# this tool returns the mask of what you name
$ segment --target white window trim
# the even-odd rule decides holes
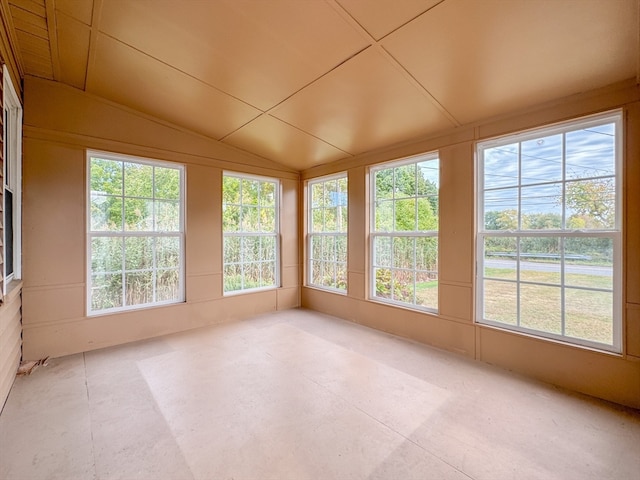
[[[538,128],[485,140],[477,143],[477,193],[476,280],[476,323],[534,336],[538,338],[557,341],[567,345],[590,348],[616,353],[623,353],[623,318],[622,249],[623,231],[622,220],[624,216],[623,205],[623,112],[619,109],[599,114],[583,117]],[[615,203],[616,213],[614,230],[572,230],[568,229],[548,230],[484,231],[484,172],[483,151],[492,147],[529,140],[555,134],[561,134],[592,126],[600,125],[607,122],[616,124],[615,148],[616,152],[615,164],[616,172],[615,178],[616,198]],[[489,320],[483,318],[484,306],[484,241],[486,237],[554,237],[565,238],[588,237],[611,238],[614,247],[613,266],[613,304],[612,327],[613,341],[611,345],[593,341],[525,328],[520,326]],[[563,178],[562,183],[570,182]],[[514,283],[523,283],[517,279]],[[535,282],[523,282],[528,285]]]
[[[345,236],[348,250],[348,224],[345,231],[327,232],[313,232],[312,203],[312,185],[322,183],[334,180],[347,179],[347,189],[348,187],[348,176],[347,172],[340,172],[340,173],[314,178],[307,181],[307,197],[308,201],[307,212],[307,239],[306,246],[307,250],[306,263],[306,285],[304,286],[347,296],[349,287],[348,280],[348,256],[345,267],[347,270],[347,285],[346,289],[342,289],[316,284],[312,282],[312,276],[313,272],[311,264],[312,238],[316,236]],[[347,194],[347,203],[346,207],[348,210],[348,191]],[[340,262],[331,262],[335,264]]]
[[[222,225],[222,265],[223,269],[222,274],[222,293],[224,297],[274,290],[281,287],[281,231],[280,218],[282,191],[282,182],[277,178],[225,170],[222,173],[222,179],[226,176],[231,177],[275,183],[275,223],[276,231],[267,234],[262,232],[245,232],[241,231],[233,232],[225,232]],[[239,237],[246,236],[273,236],[275,240],[275,284],[273,285],[242,289],[229,291],[225,291],[224,282],[224,240],[227,236],[231,237],[235,236]],[[224,207],[224,200],[221,203],[221,207]],[[224,189],[224,182],[222,182],[222,189]],[[222,191],[222,197],[224,198],[224,191]]]
[[[185,249],[186,175],[184,165],[165,161],[95,150],[86,150],[86,157],[86,216],[86,281],[87,285],[86,292],[86,309],[87,315],[92,317],[136,310],[140,310],[176,304],[185,303]],[[147,232],[133,231],[91,231],[91,176],[90,166],[92,157],[121,162],[128,162],[146,165],[171,168],[180,170],[180,217],[179,232],[171,232],[151,231]],[[177,300],[158,301],[139,305],[130,305],[93,311],[91,307],[91,280],[92,276],[91,259],[91,241],[94,236],[105,237],[180,237],[179,278],[179,295]],[[124,266],[125,258],[123,250],[122,260],[123,264],[122,268],[123,276],[125,272]],[[126,294],[123,287],[123,296]]]
[[[369,168],[370,199],[369,220],[369,285],[368,300],[380,303],[428,313],[439,314],[440,302],[438,300],[438,308],[413,304],[376,296],[375,257],[375,238],[388,237],[393,242],[393,237],[418,238],[435,237],[438,241],[438,279],[439,277],[440,237],[440,225],[437,231],[412,232],[408,231],[396,231],[384,232],[375,230],[376,197],[375,180],[375,173],[381,170],[419,163],[423,161],[440,160],[438,151],[412,156],[378,164]],[[403,270],[398,268],[389,267],[390,270]],[[440,197],[440,185],[438,185],[438,197]],[[438,282],[438,297],[440,290],[440,282]],[[440,222],[440,212],[438,212],[438,222]],[[415,284],[414,286],[414,298],[415,296]]]
[[[4,162],[11,162],[11,171],[15,177],[3,180],[3,190],[6,182],[12,188],[13,198],[13,274],[6,276],[6,260],[3,264],[3,294],[7,293],[8,284],[13,280],[18,280],[22,278],[22,125],[23,109],[6,65],[3,65],[3,109],[9,106],[12,123],[14,127],[11,131],[11,138],[7,139],[7,134],[3,134],[4,141],[8,142],[5,150],[9,151],[11,158],[5,158]],[[3,209],[3,228],[6,224],[4,208]],[[3,245],[3,258],[6,249]]]

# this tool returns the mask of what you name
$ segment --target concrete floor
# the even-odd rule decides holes
[[[640,479],[640,413],[524,379],[508,372],[314,312],[293,310],[146,341],[52,360],[29,377],[17,378],[0,419],[0,478],[5,479],[339,479],[566,479],[631,480]]]

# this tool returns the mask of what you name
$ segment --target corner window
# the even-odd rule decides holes
[[[22,109],[19,99],[11,81],[7,68],[3,64],[3,135],[4,143],[3,160],[3,192],[2,209],[3,249],[2,256],[4,260],[2,294],[6,293],[7,286],[12,280],[21,278],[21,211],[22,153],[21,149],[22,133]]]
[[[348,182],[346,174],[308,181],[308,261],[307,267],[308,275],[307,284],[316,287],[341,293],[347,293],[347,242],[348,220]]]
[[[223,179],[223,285],[225,295],[229,293],[279,287],[279,275],[279,181],[274,179],[224,172]]]
[[[581,345],[619,352],[621,348],[621,131],[622,115],[615,112],[479,143],[478,148],[479,169],[478,268],[478,322]]]
[[[436,312],[438,308],[438,240],[439,218],[439,159],[433,154],[407,159],[371,169],[372,193],[371,241],[371,298],[381,301]]]
[[[148,306],[184,302],[183,262],[184,242],[183,212],[184,206],[183,167],[174,164],[96,152],[88,152],[88,270],[88,314],[104,313]]]

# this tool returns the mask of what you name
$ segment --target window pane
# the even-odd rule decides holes
[[[152,200],[125,198],[124,202],[125,208],[125,230],[130,231],[153,231],[153,202]]]
[[[312,195],[311,204],[312,208],[325,207],[324,192],[324,182],[319,182],[321,183],[316,183],[311,185],[311,197]]]
[[[267,208],[260,208],[259,212],[260,216],[260,231],[265,232],[276,232],[276,216],[274,208],[269,207]]]
[[[125,273],[125,303],[129,306],[146,304],[153,302],[153,293],[154,289],[153,274],[150,270],[146,272]]]
[[[322,260],[331,262],[335,260],[335,238],[332,236],[324,236],[323,239],[322,256]]]
[[[416,304],[433,308],[438,308],[438,281],[437,277],[434,273],[418,272],[416,274]]]
[[[233,263],[237,263],[241,261],[241,251],[240,253],[241,237],[224,237],[224,264]]]
[[[224,291],[226,292],[240,290],[243,288],[242,279],[242,265],[237,264],[224,265]]]
[[[154,178],[154,194],[156,199],[179,200],[180,198],[180,171],[176,169],[171,168],[155,167]]]
[[[311,246],[310,257],[313,259],[319,259],[321,258],[322,246],[322,237],[315,235],[311,237]]]
[[[513,325],[517,325],[518,321],[518,307],[517,309],[518,293],[517,284],[511,282],[488,280],[484,280],[483,284],[484,296],[484,319]]]
[[[276,280],[275,275],[276,271],[275,266],[275,262],[271,261],[262,263],[262,267],[261,280],[262,281],[261,286],[276,286]]]
[[[260,258],[263,260],[276,261],[276,238],[272,236],[260,236],[261,242],[261,247]]]
[[[177,269],[180,265],[180,237],[161,237],[156,239],[156,268],[172,268]]]
[[[517,270],[518,242],[516,237],[487,237],[484,241],[484,276],[494,278],[517,280]]]
[[[155,201],[156,209],[156,231],[172,232],[176,232],[180,230],[180,204],[176,201]]]
[[[396,198],[408,197],[412,197],[416,195],[416,164],[405,165],[394,169],[395,179],[395,194]]]
[[[376,225],[375,226],[376,231],[385,232],[393,231],[394,221],[394,216],[393,209],[394,201],[381,201],[376,203],[375,218]]]
[[[402,302],[415,304],[415,274],[413,271],[397,270],[392,270],[392,299]]]
[[[333,287],[338,289],[345,290],[347,289],[347,271],[346,264],[342,263],[338,263],[336,266],[336,281]]]
[[[240,179],[236,177],[228,176],[225,175],[223,178],[223,202],[226,204],[240,204]]]
[[[387,199],[393,198],[394,185],[393,182],[393,171],[392,167],[387,169],[381,170],[375,172],[375,194],[376,200]]]
[[[156,277],[156,301],[160,302],[179,299],[179,269],[170,269],[168,270],[158,270]]]
[[[324,232],[333,232],[337,230],[337,208],[333,207],[334,208],[325,208],[324,211]]]
[[[273,182],[260,182],[260,203],[262,206],[266,206],[275,208],[276,188],[276,184]]]
[[[115,274],[102,274],[92,275],[91,284],[91,309],[95,311],[121,307],[122,305],[122,273]]]
[[[117,272],[122,270],[122,258],[123,238],[115,237],[100,237],[91,239],[91,269],[92,273]]]
[[[374,269],[375,283],[375,296],[383,298],[391,299],[391,291],[392,287],[391,274],[391,269],[383,269],[377,268]]]
[[[518,218],[519,212],[518,203],[518,194],[519,190],[516,187],[511,189],[497,190],[485,192],[484,197],[484,208],[485,230],[514,230],[518,229]]]
[[[242,248],[241,253],[242,257],[242,262],[246,263],[255,261],[260,259],[260,237],[246,236],[242,238]]]
[[[519,155],[519,143],[490,148],[484,150],[484,189],[491,189],[499,187],[508,187],[518,185],[519,173],[518,161]]]
[[[571,182],[566,183],[566,207],[567,227],[574,229],[615,229],[615,180],[611,178],[603,178],[590,180]]]
[[[122,208],[123,202],[121,197],[105,196],[91,194],[91,230],[96,231],[122,231]]]
[[[613,292],[597,292],[577,289],[567,288],[565,294],[566,335],[578,338],[609,344],[613,342]]]
[[[90,181],[91,194],[119,195],[123,195],[123,175],[122,171],[123,167],[122,162],[118,161],[114,161],[96,158],[91,158],[90,171],[91,178]]]
[[[374,242],[374,262],[373,262],[375,266],[388,267],[392,266],[392,239],[389,237],[375,237]]]
[[[417,195],[432,195],[437,197],[439,185],[439,160],[435,159],[432,160],[421,162],[417,164],[418,171],[417,188]]]
[[[322,285],[322,261],[313,260],[311,263],[311,280],[312,284],[318,285]]]
[[[414,238],[396,237],[393,240],[393,267],[397,268],[412,269],[415,267],[414,255],[415,249],[415,242]]]
[[[348,240],[346,235],[337,235],[335,238],[335,245],[336,253],[335,260],[346,264],[347,260],[347,240]]]
[[[242,179],[242,205],[258,205],[259,181],[255,180]]]
[[[311,212],[312,217],[312,221],[311,232],[323,232],[323,209],[319,208],[314,208]]]
[[[566,133],[566,179],[575,179],[615,175],[615,123],[608,124],[591,127]]]
[[[236,232],[240,231],[240,207],[232,205],[223,205],[223,227],[224,231],[229,232]]]
[[[520,325],[530,329],[557,334],[562,334],[561,315],[562,310],[561,297],[561,289],[557,287],[521,284],[520,289]]]
[[[562,142],[562,134],[533,139],[521,143],[521,184],[527,184],[549,182],[562,180],[562,161],[563,157]]]
[[[149,237],[130,237],[125,239],[125,270],[136,270],[153,268],[153,260],[154,256],[153,247],[153,238]]]
[[[594,238],[576,237],[565,239],[565,283],[570,286],[578,286],[592,288],[613,289],[613,240],[609,238]]]
[[[416,199],[404,199],[395,201],[395,231],[415,231],[417,226],[416,219]]]
[[[151,198],[153,190],[153,167],[149,165],[145,165],[136,163],[124,163],[124,195],[131,197],[140,197]]]
[[[258,207],[250,206],[241,206],[241,228],[243,232],[256,232],[260,231],[259,219],[258,214]]]
[[[438,268],[438,237],[419,237],[415,239],[415,254],[416,262],[415,269],[430,272],[437,272]]]
[[[556,237],[520,237],[520,280],[540,283],[561,284],[561,245],[560,238]]]
[[[438,230],[437,198],[420,198],[417,200],[418,212],[418,225],[417,229],[420,231],[434,231]]]
[[[542,229],[557,228],[561,227],[562,220],[562,184],[541,185],[521,188],[521,213],[523,217],[521,227],[523,229]]]

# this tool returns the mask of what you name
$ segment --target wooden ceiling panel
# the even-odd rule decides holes
[[[373,46],[361,53],[289,99],[272,111],[273,115],[351,154],[356,154],[445,129],[454,126],[420,91],[409,83],[399,70],[390,64]]]
[[[86,91],[129,107],[213,138],[220,139],[256,117],[260,112],[252,107],[221,92],[183,73],[105,35],[98,35],[94,62],[88,74]]]
[[[90,27],[64,14],[60,13],[56,15],[57,29],[57,34],[61,81],[67,84],[83,90],[85,85],[90,39]]]
[[[55,9],[89,26],[91,25],[94,0],[55,0]]]
[[[172,0],[130,0],[126,2],[105,2],[102,10],[100,30],[117,39],[262,110],[269,109],[367,46],[367,42],[332,8],[324,2],[301,2],[297,0],[271,0],[267,2],[220,0],[213,2],[176,2]]]
[[[382,41],[382,45],[462,124],[509,112],[634,77],[636,73],[638,54],[638,4],[636,0],[583,0],[579,2],[507,2],[500,0],[467,1],[463,0],[447,0]]]
[[[223,142],[254,153],[296,169],[306,169],[316,165],[333,161],[350,156],[348,154],[269,115],[264,114],[225,138]]]
[[[401,1],[395,0],[337,0],[337,3],[341,5],[371,36],[378,40],[431,8],[443,0],[405,0]]]

